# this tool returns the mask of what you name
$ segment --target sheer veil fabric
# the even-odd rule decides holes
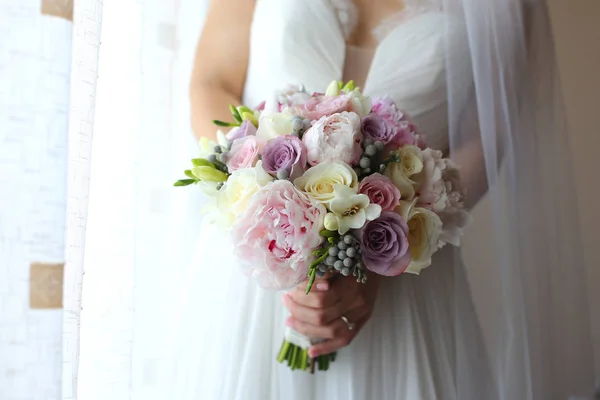
[[[465,177],[472,184],[472,197],[479,197],[486,187],[494,227],[480,233],[495,256],[486,267],[485,283],[467,280],[459,252],[444,249],[431,270],[385,288],[380,298],[387,313],[376,314],[369,329],[347,349],[343,349],[331,372],[314,377],[286,371],[273,362],[283,329],[283,313],[278,295],[256,289],[231,266],[236,262],[227,253],[227,244],[213,235],[212,227],[204,226],[198,260],[180,280],[178,304],[168,324],[173,326],[163,367],[162,398],[193,399],[275,399],[285,392],[290,399],[476,399],[519,400],[591,398],[594,387],[592,353],[576,201],[573,197],[571,163],[548,17],[543,2],[512,0],[406,1],[407,10],[384,29],[365,86],[365,93],[377,95],[392,91],[395,99],[408,108],[428,136],[432,146],[449,149],[450,156],[463,166]],[[309,90],[318,90],[344,74],[344,34],[353,17],[350,0],[324,1],[258,0],[251,36],[252,50],[243,102],[254,106],[283,84],[302,80]],[[481,284],[490,289],[485,308],[472,303],[469,293]],[[319,62],[289,62],[293,52],[306,55]],[[290,20],[312,22],[310,31],[290,24]],[[440,304],[428,301],[438,295]],[[400,60],[389,54],[403,54]]]
[[[486,177],[489,184],[488,198],[494,227],[487,236],[496,258],[488,268],[489,280],[493,282],[494,311],[482,317],[488,324],[486,339],[491,357],[495,387],[493,399],[548,399],[591,398],[594,384],[592,350],[580,234],[568,138],[552,38],[546,6],[543,1],[444,0],[444,11],[464,22],[470,54],[472,76],[467,76],[452,62],[448,62],[448,88],[451,152],[460,159],[463,149],[478,141],[482,144]],[[457,366],[459,386],[469,386],[469,378],[459,362]],[[466,101],[463,95],[465,86],[473,87]],[[455,317],[460,321],[460,306]],[[476,124],[469,116],[476,115]]]

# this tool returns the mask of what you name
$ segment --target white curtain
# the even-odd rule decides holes
[[[206,1],[116,0],[104,1],[83,0],[76,2],[72,89],[73,104],[70,127],[71,156],[68,245],[70,255],[65,279],[69,294],[65,300],[63,399],[166,399],[162,388],[167,382],[168,334],[176,290],[171,286],[184,266],[197,233],[198,221],[189,210],[200,202],[191,191],[174,189],[173,184],[195,152],[196,146],[189,123],[188,85],[195,47],[201,29]]]

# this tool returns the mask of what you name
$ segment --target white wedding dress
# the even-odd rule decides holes
[[[183,377],[172,399],[223,400],[309,400],[313,399],[376,400],[481,400],[492,392],[484,348],[475,314],[458,253],[448,246],[436,255],[432,266],[418,276],[406,275],[384,279],[373,316],[351,345],[339,351],[338,357],[327,372],[309,373],[294,371],[275,361],[283,337],[285,312],[280,293],[261,290],[237,269],[227,237],[216,227],[206,224],[201,231],[195,275],[189,279],[188,309],[196,309],[196,315],[182,315],[189,325],[202,328],[188,331],[184,352],[186,371],[175,371]],[[289,83],[302,83],[310,91],[323,91],[333,79],[351,79],[352,64],[365,65],[365,60],[351,60],[363,53],[346,49],[345,34],[352,30],[353,8],[347,1],[319,0],[257,0],[250,40],[251,50],[243,102],[252,107]],[[369,67],[363,92],[372,96],[389,95],[412,116],[426,134],[431,147],[448,149],[445,58],[449,55],[464,56],[467,50],[460,40],[450,40],[456,47],[447,49],[447,35],[462,36],[459,24],[454,32],[445,14],[430,1],[407,1],[403,12],[386,20],[377,32],[380,41]]]

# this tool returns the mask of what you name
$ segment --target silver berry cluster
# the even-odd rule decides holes
[[[336,271],[345,276],[352,275],[356,277],[358,282],[366,283],[366,275],[364,270],[364,266],[362,262],[360,243],[354,236],[347,234],[341,236],[338,241],[331,246],[328,250],[328,255],[318,267],[316,272],[317,276],[322,277],[329,271]]]
[[[305,131],[309,129],[311,127],[311,123],[309,119],[303,119],[301,116],[295,115],[292,118],[292,133],[290,134],[297,136],[301,138]]]
[[[364,139],[361,144],[364,150],[363,155],[359,161],[359,164],[357,168],[357,173],[362,177],[370,174],[376,172],[383,172],[385,169],[385,164],[377,164],[380,159],[380,154],[383,150],[385,146],[383,142],[379,141],[374,142],[369,139]],[[377,166],[376,170],[373,169]]]
[[[213,148],[214,153],[209,155],[207,158],[207,160],[215,165],[215,168],[229,175],[229,172],[226,164],[227,160],[227,149],[224,149],[222,146],[218,145]],[[224,186],[224,182],[220,182],[217,186],[217,190],[219,190]]]

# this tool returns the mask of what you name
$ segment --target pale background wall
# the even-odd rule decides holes
[[[600,180],[598,176],[600,152],[600,0],[548,0],[551,8],[551,15],[556,39],[563,90],[566,98],[567,115],[572,132],[572,150],[575,157],[575,169],[583,229],[583,236],[590,294],[590,307],[592,314],[592,326],[595,349],[596,373],[600,376]]]

